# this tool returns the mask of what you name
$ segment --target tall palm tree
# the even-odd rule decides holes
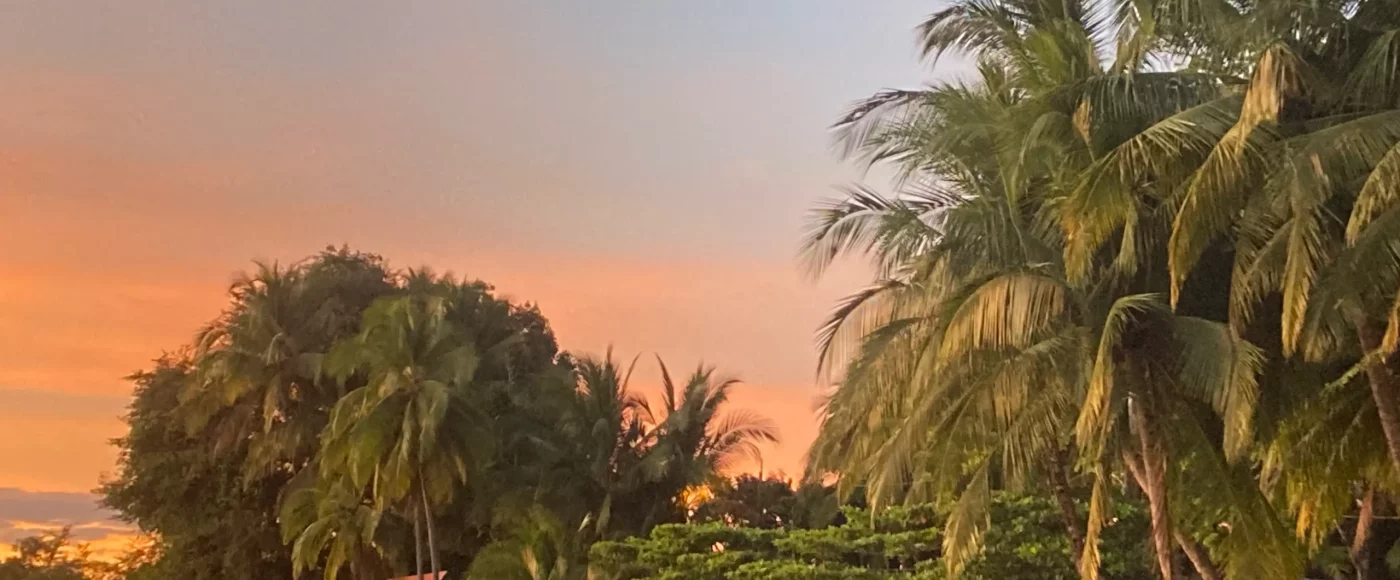
[[[534,460],[521,467],[516,492],[495,498],[495,527],[500,533],[472,565],[471,578],[578,578],[586,574],[587,547],[597,540],[647,534],[655,524],[680,521],[679,500],[685,490],[708,482],[739,459],[756,455],[759,443],[776,441],[776,432],[768,421],[747,411],[727,411],[729,392],[735,382],[713,380],[713,370],[702,367],[684,384],[675,383],[662,363],[662,406],[654,410],[629,384],[634,364],[620,367],[609,353],[600,359],[585,357],[577,361],[566,383],[551,381],[530,402],[549,426],[530,436]]]
[[[467,478],[470,463],[480,457],[485,422],[467,399],[473,395],[470,387],[479,362],[492,348],[476,344],[462,327],[452,324],[448,309],[449,295],[412,293],[406,296],[382,299],[366,310],[362,331],[357,337],[340,345],[331,353],[328,365],[342,379],[362,374],[365,385],[350,392],[336,404],[324,437],[323,478],[344,470],[358,489],[368,489],[380,508],[394,507],[410,514],[415,528],[418,574],[423,576],[419,528],[426,530],[431,570],[435,578],[440,569],[433,519],[434,507],[448,501],[458,485]]]
[[[1167,430],[1200,401],[1225,424],[1225,448],[1237,458],[1249,443],[1259,353],[1216,322],[1172,314],[1155,295],[1168,289],[1151,260],[1170,226],[1170,212],[1120,208],[1115,229],[1085,226],[1110,219],[1094,196],[1121,195],[1104,167],[1195,144],[1175,144],[1171,131],[1181,125],[1229,128],[1218,99],[1227,80],[1210,73],[1140,73],[1150,51],[1118,51],[1119,60],[1106,68],[1100,61],[1102,32],[1111,27],[1091,9],[1055,3],[967,2],[934,15],[923,28],[926,50],[934,56],[952,49],[982,58],[980,86],[885,93],[859,105],[838,125],[851,153],[896,164],[903,179],[943,193],[933,204],[924,196],[891,202],[857,191],[848,202],[823,212],[806,248],[819,268],[844,251],[869,251],[883,280],[841,306],[821,333],[824,355],[844,355],[851,361],[832,402],[817,453],[864,439],[848,468],[886,482],[888,491],[962,489],[945,541],[951,571],[973,551],[982,526],[990,462],[970,473],[958,470],[972,459],[999,457],[1016,474],[1014,457],[1059,457],[1037,452],[1074,429],[1083,462],[1097,480],[1081,568],[1089,578],[1097,574],[1096,536],[1102,525],[1108,469],[1120,460],[1146,492],[1152,506],[1154,543],[1163,575],[1169,578],[1175,544],[1186,550],[1204,577],[1214,575],[1214,566],[1193,538],[1173,531],[1172,480],[1184,480],[1172,462],[1171,447],[1192,458],[1191,478],[1213,475],[1212,484],[1239,493],[1229,466],[1202,433]],[[1232,523],[1286,552],[1265,504],[1255,497],[1231,507]],[[1120,38],[1147,48],[1156,42],[1142,20],[1120,20]],[[915,455],[932,432],[948,451],[932,459]],[[1240,557],[1241,543],[1229,566],[1263,565],[1261,558]],[[919,480],[916,459],[935,476]]]
[[[612,506],[627,497],[646,481],[642,472],[642,460],[652,441],[652,433],[648,433],[646,399],[628,388],[636,359],[624,370],[615,364],[610,349],[602,360],[586,357],[579,362],[576,373],[577,387],[573,392],[571,410],[563,422],[565,438],[580,444],[572,449],[572,456],[582,461],[587,481],[595,487],[587,504],[597,510],[584,515],[584,520],[592,522],[595,538],[607,537],[612,525]]]
[[[715,378],[715,368],[699,365],[683,384],[675,382],[663,361],[657,357],[662,377],[661,406],[656,409],[642,407],[654,427],[652,446],[647,449],[644,459],[644,469],[651,482],[660,484],[674,498],[687,487],[701,484],[744,459],[757,459],[761,456],[760,444],[778,442],[777,429],[769,419],[748,410],[725,411],[732,388],[738,384],[737,380]]]
[[[1317,524],[1336,520],[1358,496],[1365,515],[1373,495],[1400,469],[1400,386],[1388,336],[1398,336],[1391,322],[1398,273],[1393,215],[1400,142],[1400,95],[1395,66],[1400,5],[1384,0],[1363,2],[1273,3],[1218,7],[1217,18],[1234,29],[1224,38],[1215,26],[1199,27],[1208,34],[1171,36],[1171,44],[1203,52],[1231,46],[1239,57],[1226,66],[1248,76],[1235,97],[1222,99],[1208,122],[1184,123],[1169,118],[1141,133],[1172,135],[1172,140],[1143,141],[1142,152],[1102,158],[1072,205],[1082,210],[1072,229],[1083,243],[1074,261],[1086,265],[1100,242],[1139,219],[1146,199],[1171,211],[1172,226],[1165,250],[1174,306],[1190,300],[1190,285],[1208,282],[1208,255],[1231,245],[1235,263],[1230,278],[1229,317],[1236,334],[1262,337],[1302,363],[1352,366],[1355,372],[1316,378],[1331,387],[1305,386],[1318,393],[1281,426],[1269,455],[1301,537],[1317,547]],[[1378,470],[1365,461],[1364,447],[1330,448],[1330,442],[1355,440],[1354,428],[1369,424],[1373,412],[1389,457],[1389,468]],[[1350,387],[1359,374],[1370,392],[1370,409],[1355,407],[1356,400],[1337,392]],[[1184,20],[1181,7],[1162,3],[1158,15]],[[1258,312],[1273,299],[1282,303],[1277,315]],[[1312,449],[1308,456],[1285,452],[1289,448]],[[1351,431],[1335,426],[1338,419],[1349,421]]]
[[[1174,291],[1188,278],[1201,250],[1231,227],[1236,231],[1236,270],[1233,278],[1232,313],[1238,327],[1245,330],[1261,300],[1274,292],[1282,295],[1282,348],[1311,362],[1360,356],[1394,465],[1400,469],[1400,385],[1394,368],[1378,352],[1386,345],[1386,323],[1395,289],[1400,286],[1400,263],[1390,245],[1396,234],[1390,214],[1400,177],[1400,80],[1393,63],[1400,26],[1380,19],[1364,22],[1344,16],[1350,8],[1338,4],[1320,13],[1315,9],[1293,17],[1316,17],[1319,30],[1301,39],[1283,37],[1263,48],[1230,132],[1215,140],[1208,156],[1191,172],[1172,233],[1171,258]],[[1386,2],[1363,3],[1362,12],[1380,11]],[[1334,40],[1339,34],[1350,37],[1347,43]]]

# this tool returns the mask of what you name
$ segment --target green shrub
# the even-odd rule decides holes
[[[937,525],[944,517],[930,505],[886,508],[875,513],[856,508],[844,508],[845,524],[818,529],[758,529],[726,526],[720,523],[659,525],[648,537],[595,544],[590,553],[590,563],[598,579],[614,580],[944,580],[944,564],[939,558],[942,539]],[[1019,579],[1074,580],[1077,576],[1063,520],[1056,504],[1044,496],[1005,494],[995,496],[991,514],[993,524],[984,537],[984,551],[965,566],[963,580],[1000,580]],[[1129,580],[1151,576],[1149,555],[1145,541],[1147,526],[1142,510],[1130,502],[1117,502],[1115,520],[1105,530],[1101,551],[1103,556],[1102,575],[1106,580]]]

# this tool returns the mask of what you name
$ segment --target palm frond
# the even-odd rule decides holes
[[[991,526],[990,509],[991,499],[989,469],[989,462],[985,462],[974,472],[969,483],[947,518],[943,538],[942,552],[948,578],[956,578],[971,559],[981,552],[985,531]]]
[[[1101,457],[1110,430],[1112,409],[1116,400],[1120,400],[1126,395],[1117,389],[1118,351],[1129,331],[1149,317],[1166,315],[1167,311],[1158,294],[1138,294],[1122,297],[1115,301],[1105,318],[1103,327],[1099,332],[1099,338],[1087,392],[1075,427],[1076,441],[1087,457],[1094,458]]]
[[[1238,460],[1253,442],[1253,418],[1259,395],[1258,379],[1264,363],[1264,354],[1262,350],[1237,336],[1224,324],[1197,318],[1177,316],[1173,320],[1173,330],[1180,348],[1179,379],[1185,391],[1210,404],[1224,423],[1224,449],[1228,460]]]
[[[1072,280],[1081,280],[1089,273],[1093,254],[1112,233],[1138,214],[1138,192],[1149,185],[1179,183],[1202,163],[1229,129],[1234,126],[1240,102],[1239,98],[1225,98],[1200,105],[1164,119],[1116,147],[1087,170],[1081,183],[1066,200],[1061,214],[1068,237],[1065,252],[1066,268]]]

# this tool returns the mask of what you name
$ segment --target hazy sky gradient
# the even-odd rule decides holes
[[[254,259],[292,261],[333,243],[381,253],[398,266],[428,265],[492,282],[513,298],[539,302],[567,350],[657,354],[686,369],[701,359],[747,381],[739,402],[778,419],[786,441],[769,455],[770,466],[794,473],[815,430],[812,331],[835,299],[860,285],[860,271],[840,272],[820,286],[804,282],[794,260],[805,210],[859,174],[834,159],[825,128],[849,102],[884,87],[914,85],[927,78],[914,58],[911,28],[938,4],[905,0],[679,0],[336,2],[17,2],[0,19],[0,270],[0,489],[0,527],[1,543],[25,522],[64,521],[70,515],[36,513],[25,493],[86,493],[115,460],[106,439],[119,435],[130,386],[120,378],[188,341],[198,326],[218,313],[231,275]]]

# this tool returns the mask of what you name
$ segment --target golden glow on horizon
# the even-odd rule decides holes
[[[75,555],[82,550],[86,550],[88,559],[99,562],[113,562],[130,552],[133,548],[144,545],[145,540],[129,526],[117,525],[109,523],[85,523],[72,526],[73,533],[95,535],[102,532],[100,537],[89,540],[76,540],[68,549],[69,555]],[[20,537],[36,536],[46,532],[52,532],[62,528],[51,523],[12,520],[8,522],[14,528],[8,531],[13,535]],[[16,547],[12,544],[0,542],[0,561],[17,555]]]

